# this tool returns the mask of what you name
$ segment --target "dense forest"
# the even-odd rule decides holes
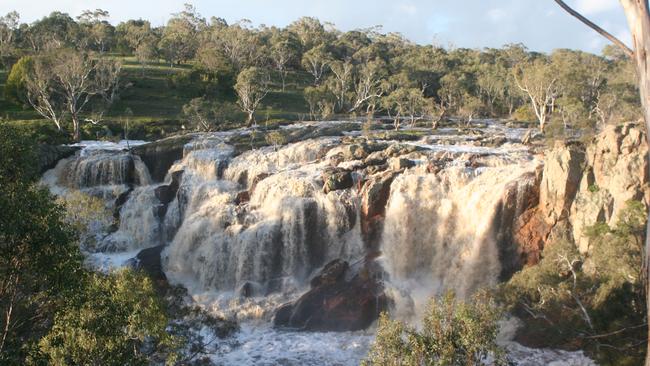
[[[510,192],[520,177],[493,185],[529,205],[515,213],[507,211],[520,204],[496,198],[488,221],[501,241],[534,243],[516,253],[517,263],[498,285],[461,299],[452,291],[430,300],[419,328],[378,313],[375,339],[363,363],[368,365],[507,364],[506,349],[496,341],[504,314],[516,315],[523,324],[516,340],[527,346],[581,350],[601,364],[636,365],[645,357],[647,322],[642,252],[645,238],[647,177],[635,180],[647,164],[644,132],[637,125],[642,113],[635,66],[625,52],[610,45],[599,55],[562,48],[547,54],[530,50],[520,43],[496,48],[473,49],[416,44],[397,33],[383,34],[381,27],[344,31],[311,17],[303,17],[282,28],[254,24],[246,19],[230,24],[217,16],[207,19],[188,4],[160,27],[140,18],[111,25],[107,10],[88,10],[75,17],[57,11],[30,24],[22,23],[16,11],[0,17],[0,327],[0,365],[85,365],[210,364],[209,348],[240,329],[235,322],[187,303],[188,290],[131,267],[103,274],[87,266],[84,255],[111,233],[120,231],[120,211],[127,200],[154,186],[156,219],[163,223],[171,202],[190,201],[191,193],[215,189],[214,179],[224,179],[224,165],[244,156],[243,165],[255,165],[286,145],[313,139],[315,144],[273,159],[298,159],[290,165],[238,176],[222,191],[237,197],[218,206],[235,205],[224,228],[239,220],[251,226],[259,212],[246,217],[257,184],[267,178],[330,156],[309,154],[329,137],[341,138],[336,164],[329,162],[304,175],[318,176],[317,196],[343,190],[368,206],[368,194],[383,205],[372,219],[387,220],[392,180],[407,187],[399,191],[420,194],[423,184],[408,188],[410,169],[422,169],[425,175],[446,177],[435,183],[450,191],[429,187],[438,201],[467,200],[447,186],[463,185],[487,196],[492,186],[474,188],[468,177],[509,175],[505,168],[521,169],[531,192]],[[84,140],[155,140],[172,136],[154,151],[179,150],[157,179],[117,182],[127,188],[99,194],[93,189],[114,184],[118,163],[133,176],[136,162],[145,166],[146,148],[99,152],[95,168],[110,171],[91,187],[78,184],[58,197],[43,186],[39,153]],[[208,150],[219,163],[209,162],[210,182],[190,176],[206,162],[191,161],[193,148]],[[364,242],[376,223],[366,224],[360,207],[338,214],[359,221]],[[427,147],[456,138],[470,150],[424,151]],[[193,139],[212,135],[187,132],[233,132],[216,147],[212,139],[193,144]],[[492,121],[518,137],[488,136]],[[278,128],[304,121],[316,122],[298,133]],[[374,261],[379,244],[376,237],[370,249],[363,260]],[[402,214],[416,227],[417,206]],[[310,284],[331,281],[326,272],[312,279]],[[585,225],[575,239],[571,219]],[[87,159],[73,148],[65,158]],[[529,168],[542,155],[551,163]],[[102,174],[82,172],[86,181]],[[502,234],[501,225],[521,236]],[[588,251],[580,247],[580,240],[589,242]],[[362,269],[358,278],[373,277]],[[174,161],[186,170],[174,171]],[[620,192],[614,183],[628,184]],[[540,191],[562,191],[555,196]],[[253,292],[247,281],[243,292]],[[606,154],[617,146],[615,157]],[[332,127],[327,122],[346,121]]]

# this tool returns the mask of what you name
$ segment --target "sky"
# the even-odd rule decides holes
[[[230,24],[242,19],[250,19],[254,25],[285,26],[302,16],[314,16],[323,21],[334,23],[337,28],[344,31],[381,25],[383,32],[399,32],[416,43],[469,48],[498,47],[510,43],[522,43],[532,50],[546,52],[559,48],[570,48],[599,53],[607,43],[602,37],[566,13],[552,0],[310,0],[155,0],[0,0],[0,15],[15,10],[19,12],[22,22],[32,22],[56,10],[68,13],[74,17],[86,9],[100,8],[109,11],[111,23],[116,24],[123,20],[140,18],[149,20],[155,25],[164,24],[172,14],[181,10],[185,2],[191,2],[203,17],[209,18],[213,16],[225,18]],[[567,0],[566,2],[630,45],[630,38],[625,17],[617,0]]]

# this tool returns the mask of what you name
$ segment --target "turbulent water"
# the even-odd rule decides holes
[[[384,151],[408,148],[398,154],[412,163],[391,182],[382,231],[376,243],[364,242],[361,225],[362,183],[376,173],[365,167],[364,156],[344,156],[354,137],[317,137],[279,147],[266,147],[239,153],[231,139],[247,131],[200,135],[184,146],[183,157],[171,166],[164,183],[152,183],[146,165],[135,155],[123,150],[124,145],[87,144],[76,156],[63,160],[42,179],[58,195],[77,189],[105,200],[108,209],[119,211],[119,224],[99,234],[99,244],[88,254],[95,266],[119,266],[142,249],[165,244],[161,262],[169,281],[186,286],[195,301],[212,312],[237,317],[243,324],[240,332],[217,349],[212,359],[218,364],[286,364],[290,365],[357,364],[366,354],[374,330],[351,333],[297,333],[274,330],[268,323],[273,310],[282,303],[296,298],[308,287],[309,279],[328,261],[341,258],[352,263],[364,257],[369,247],[381,248],[380,262],[386,272],[387,287],[396,305],[394,314],[409,320],[420,314],[425,298],[451,288],[464,297],[480,287],[497,283],[502,269],[499,248],[505,230],[524,208],[525,194],[534,184],[532,176],[539,164],[517,140],[522,132],[494,124],[484,129],[486,133],[500,132],[509,142],[497,148],[478,146],[473,136],[441,131],[439,136],[428,136],[410,143],[381,142]],[[579,354],[524,351],[523,347],[511,344],[512,353],[523,365],[565,360],[572,365],[590,364]],[[353,187],[324,193],[323,172],[335,166],[353,169]],[[176,183],[180,183],[171,198],[163,199],[160,192]],[[310,128],[314,125],[304,125],[294,128]],[[358,136],[354,131],[344,135]]]

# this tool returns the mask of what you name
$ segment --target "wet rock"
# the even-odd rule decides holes
[[[158,217],[163,218],[166,214],[168,204],[172,202],[175,198],[181,183],[184,171],[182,170],[172,172],[171,176],[171,180],[170,184],[166,185],[162,185],[156,188],[154,192],[155,195],[161,203],[158,207]]]
[[[385,151],[385,155],[388,157],[396,157],[418,151],[426,150],[423,148],[415,145],[407,144],[397,143],[389,146]]]
[[[415,162],[412,161],[408,159],[401,157],[396,157],[388,160],[388,164],[391,170],[398,171],[405,169],[410,168],[416,165]]]
[[[309,331],[354,331],[368,328],[378,317],[379,313],[387,308],[388,301],[381,283],[381,269],[375,262],[363,262],[353,269],[347,262],[340,260],[334,260],[326,265],[320,273],[311,282],[311,289],[294,302],[283,305],[276,310],[273,322],[275,327],[283,327]]]
[[[39,144],[37,153],[38,159],[38,169],[41,174],[50,169],[54,168],[59,161],[63,159],[67,158],[75,154],[81,148],[76,147],[61,145],[55,145]]]
[[[332,191],[351,188],[354,184],[354,182],[351,171],[342,169],[328,169],[323,172],[322,176],[323,182],[324,180],[323,191],[324,193],[328,193]]]
[[[181,135],[167,138],[150,143],[145,144],[134,147],[130,150],[135,154],[138,155],[147,167],[151,177],[154,182],[162,182],[173,163],[182,158],[185,144],[191,141],[192,136],[188,135]]]
[[[389,171],[376,175],[370,178],[364,185],[361,192],[362,199],[361,204],[361,229],[363,237],[367,247],[373,247],[378,245],[378,241],[381,231],[387,203],[390,195],[390,187],[393,181],[398,174],[393,171]]]
[[[137,269],[141,269],[151,277],[157,284],[166,284],[167,279],[162,267],[161,260],[161,253],[164,248],[163,244],[155,247],[144,249],[137,254],[134,266]]]
[[[235,197],[235,204],[238,205],[245,203],[250,201],[250,195],[249,191],[245,190],[237,193]]]

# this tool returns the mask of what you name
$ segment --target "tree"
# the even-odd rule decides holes
[[[36,158],[32,141],[9,126],[1,126],[0,131],[0,207],[0,260],[0,364],[22,364],[32,342],[47,329],[52,319],[54,308],[67,296],[77,290],[82,268],[79,251],[74,241],[74,234],[70,227],[61,220],[64,215],[63,209],[54,203],[53,197],[44,189],[35,184],[39,176],[34,163]]]
[[[237,77],[237,81],[235,85],[235,90],[238,96],[238,104],[243,111],[248,114],[247,123],[249,126],[255,124],[254,114],[261,102],[268,93],[270,79],[268,74],[265,70],[255,67],[251,67],[241,71]]]
[[[29,56],[24,56],[19,59],[12,67],[5,84],[4,91],[5,99],[16,104],[29,105],[27,94],[26,84],[25,83],[26,77],[33,64],[33,59]]]
[[[337,110],[343,110],[348,103],[349,95],[349,91],[352,85],[352,80],[354,67],[349,60],[343,61],[334,60],[329,65],[333,78],[329,79],[328,86],[332,91],[336,97],[337,101]]]
[[[469,302],[458,301],[452,291],[439,298],[435,298],[430,301],[422,322],[421,332],[399,321],[391,320],[385,312],[381,315],[378,323],[377,336],[369,352],[368,357],[362,364],[367,366],[430,365],[465,365],[469,366],[488,365],[505,365],[505,352],[496,342],[501,312],[492,299],[485,293],[478,293]],[[493,359],[488,361],[488,356]]]
[[[15,38],[19,24],[19,15],[16,11],[12,11],[4,16],[0,17],[0,63],[7,65],[7,58],[14,53],[15,45]]]
[[[555,0],[564,10],[597,32],[605,37],[624,51],[636,64],[640,96],[646,125],[646,131],[650,131],[650,7],[647,0],[620,0],[622,7],[627,18],[633,41],[633,49],[631,49],[618,39],[568,6],[563,0]],[[647,314],[650,314],[650,234],[646,237],[644,269],[645,271],[647,302]],[[648,349],[645,362],[645,366],[650,366],[650,342],[648,342]],[[650,221],[647,222],[647,232],[650,232]],[[646,137],[650,144],[650,133],[646,133]],[[648,335],[650,338],[650,326],[648,329]]]
[[[144,274],[125,269],[109,275],[99,274],[90,274],[80,294],[71,298],[63,308],[56,314],[52,328],[39,342],[39,356],[55,365],[75,364],[100,365],[148,365],[159,352],[172,345],[174,340],[166,331],[168,320],[162,304],[157,297],[151,280]],[[173,362],[174,355],[166,355],[167,361]]]
[[[353,102],[349,112],[356,111],[365,105],[367,114],[372,114],[380,99],[384,94],[386,87],[385,82],[386,64],[380,59],[376,59],[361,66],[355,78],[355,85]]]
[[[322,77],[328,65],[331,61],[331,58],[324,44],[321,44],[311,49],[304,54],[301,62],[306,71],[312,75],[314,79],[314,85],[319,85]]]
[[[546,124],[550,113],[554,107],[559,91],[558,76],[550,63],[543,59],[539,58],[517,66],[514,70],[514,77],[517,87],[528,97],[535,114],[538,120],[541,132],[545,133]]]
[[[272,45],[271,50],[271,59],[275,68],[278,72],[280,76],[282,84],[282,91],[285,91],[285,80],[288,72],[287,68],[289,63],[290,63],[297,57],[299,44],[294,38],[292,34],[287,32],[288,33],[276,34],[271,40]]]
[[[304,97],[308,104],[310,109],[310,115],[311,119],[315,119],[317,116],[323,119],[327,118],[333,114],[335,110],[336,101],[336,97],[326,85],[320,85],[318,86],[309,86],[304,89]]]
[[[95,59],[86,54],[72,51],[59,51],[35,59],[33,67],[26,80],[29,101],[35,110],[44,117],[54,122],[59,130],[61,130],[64,116],[68,114],[72,121],[74,139],[78,141],[80,137],[81,115],[93,99],[100,98],[109,105],[113,102],[118,87],[121,64],[116,61],[104,59]],[[99,121],[89,120],[95,124]]]
[[[183,106],[181,116],[182,120],[186,121],[191,128],[200,131],[212,131],[226,124],[235,122],[238,113],[237,108],[234,104],[229,102],[215,103],[210,101],[205,98],[195,98]]]
[[[398,88],[382,100],[384,107],[395,112],[394,119],[394,124],[395,130],[398,130],[400,126],[400,119],[402,116],[409,117],[411,127],[413,127],[418,119],[423,117],[426,102],[423,96],[421,89],[415,88]]]
[[[159,45],[160,48],[167,61],[171,64],[185,62],[193,58],[198,47],[198,34],[201,28],[205,26],[205,19],[201,17],[193,6],[186,3],[182,12],[174,14],[165,27]]]
[[[101,9],[94,10],[84,10],[81,15],[77,17],[79,23],[83,30],[82,32],[87,40],[89,49],[90,49],[103,53],[109,49],[114,39],[115,28],[106,20],[109,18],[109,12]]]

